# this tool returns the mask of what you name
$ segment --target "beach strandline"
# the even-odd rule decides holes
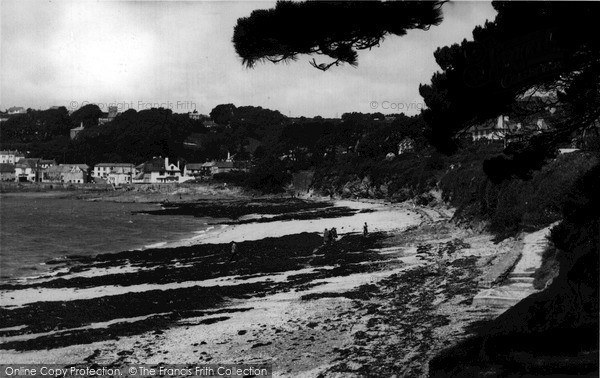
[[[312,232],[321,233],[326,229],[337,228],[338,234],[363,233],[363,223],[367,223],[371,232],[387,232],[420,224],[423,216],[408,205],[403,204],[391,205],[387,204],[344,200],[333,201],[335,207],[346,207],[359,211],[353,215],[336,218],[328,218],[276,221],[264,223],[251,223],[228,225],[221,225],[189,238],[166,244],[165,247],[174,247],[189,246],[201,243],[224,243],[263,239],[269,237],[276,237],[305,232]]]

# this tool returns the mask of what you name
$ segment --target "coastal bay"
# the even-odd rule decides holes
[[[153,248],[70,258],[71,264],[44,276],[0,285],[0,357],[13,363],[52,362],[63,364],[95,363],[121,367],[132,363],[167,364],[198,362],[273,364],[275,376],[304,376],[346,374],[369,375],[401,370],[410,375],[427,375],[427,361],[445,346],[448,337],[458,340],[467,336],[476,325],[498,314],[496,309],[471,307],[480,276],[489,268],[490,256],[511,246],[493,244],[491,236],[463,230],[449,223],[452,209],[415,207],[405,204],[387,204],[380,201],[309,201],[285,198],[223,198],[217,201],[183,199],[174,201],[140,212],[136,217],[202,219],[208,214],[228,214],[230,218],[212,218],[210,230]],[[335,243],[323,245],[322,229],[336,227],[340,237]],[[241,256],[230,262],[231,241],[236,241]],[[441,271],[435,256],[441,251],[449,258]],[[369,236],[362,235],[363,223],[369,224]]]

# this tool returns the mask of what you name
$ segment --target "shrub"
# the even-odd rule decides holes
[[[534,172],[531,179],[525,180],[514,178],[497,184],[490,181],[483,171],[481,159],[485,155],[477,151],[471,151],[473,153],[471,162],[463,156],[459,167],[450,171],[441,178],[440,183],[444,199],[459,209],[457,216],[468,219],[488,219],[490,230],[501,236],[509,236],[524,228],[536,229],[549,225],[561,218],[561,206],[573,184],[599,160],[591,153],[573,153],[560,156],[545,166],[542,170]]]
[[[559,272],[559,265],[557,259],[557,255],[558,251],[554,245],[550,245],[542,254],[542,263],[540,267],[535,271],[534,276],[534,280],[533,285],[535,289],[541,290],[545,288],[549,281],[557,276]]]
[[[284,187],[291,181],[292,177],[290,173],[288,173],[285,166],[279,159],[270,157],[262,160],[252,168],[250,173],[248,175],[248,179],[245,184],[250,188],[266,193],[279,193],[284,192]]]
[[[221,173],[213,175],[213,180],[221,182],[225,182],[231,184],[241,186],[246,186],[250,175],[246,172],[240,171],[231,171],[233,172]]]

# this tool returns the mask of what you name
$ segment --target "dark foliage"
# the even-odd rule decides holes
[[[428,108],[422,112],[429,126],[429,140],[439,149],[448,152],[457,149],[453,138],[459,131],[469,126],[479,124],[500,114],[528,115],[546,108],[560,104],[565,115],[555,123],[553,130],[545,135],[536,136],[511,151],[510,156],[492,160],[485,169],[496,182],[513,176],[527,177],[529,170],[540,168],[546,158],[551,157],[557,145],[567,140],[574,131],[581,131],[593,127],[600,114],[600,44],[594,29],[600,7],[599,3],[535,2],[494,2],[493,5],[498,12],[497,19],[473,30],[473,40],[438,49],[434,55],[443,72],[434,73],[430,84],[420,86],[420,92]],[[531,100],[535,94],[538,101]]]
[[[236,110],[236,106],[232,104],[220,104],[211,110],[210,114],[210,118],[216,123],[220,125],[226,125],[230,122],[233,117],[235,110]]]
[[[334,65],[346,63],[357,66],[357,50],[369,49],[377,46],[389,35],[404,36],[408,30],[415,29],[425,30],[434,25],[438,25],[442,20],[440,7],[442,2],[437,1],[425,2],[383,1],[308,1],[302,2],[278,1],[275,8],[267,10],[256,10],[248,17],[240,18],[235,26],[233,40],[236,51],[246,66],[251,67],[260,61],[267,60],[273,62],[294,60],[300,54],[320,54],[331,58],[334,62],[317,64],[313,58],[312,65],[324,71]]]
[[[63,136],[68,136],[73,124],[65,107],[61,107],[57,109],[49,109],[44,111],[28,109],[27,113],[10,117],[7,121],[1,123],[0,130],[2,137],[2,144],[19,143],[35,143],[46,142],[56,137]]]
[[[262,159],[252,168],[247,181],[247,185],[251,188],[266,193],[278,193],[284,191],[284,186],[290,183],[292,178],[291,174],[287,171],[283,162],[275,157],[270,156]]]
[[[85,128],[93,127],[98,125],[98,118],[102,117],[103,113],[101,109],[97,105],[93,104],[89,104],[84,106],[83,106],[72,113],[71,116],[72,121],[75,126],[79,126],[82,122]]]
[[[489,229],[501,237],[512,235],[521,230],[541,228],[561,219],[562,204],[573,184],[599,160],[591,153],[577,153],[560,156],[538,171],[534,172],[528,180],[517,178],[497,182],[491,181],[482,168],[482,162],[495,152],[489,151],[477,155],[471,155],[468,160],[461,163],[457,162],[457,168],[450,171],[441,178],[439,186],[442,190],[444,199],[458,208],[455,218],[469,220],[476,219],[489,221]]]
[[[165,156],[180,157],[185,156],[183,144],[186,137],[195,129],[197,121],[193,121],[185,114],[173,114],[171,110],[159,108],[140,111],[129,110],[116,117],[113,121],[100,127],[84,129],[73,143],[73,155],[75,160],[89,164],[94,164],[105,161],[114,162],[130,162],[138,164],[157,156]]]

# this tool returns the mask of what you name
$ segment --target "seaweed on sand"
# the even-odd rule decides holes
[[[318,202],[306,201],[294,198],[284,199],[255,199],[251,201],[245,200],[198,200],[194,202],[178,203],[162,203],[162,209],[143,211],[137,213],[156,215],[185,215],[199,217],[207,217],[237,219],[245,215],[254,214],[283,214],[311,210],[322,209],[332,207],[332,203],[326,202]]]
[[[310,285],[313,280],[364,271],[365,266],[357,263],[378,258],[374,252],[358,253],[375,247],[385,235],[375,233],[368,238],[352,235],[345,236],[333,247],[339,255],[337,260],[344,263],[333,269],[317,269],[312,273],[287,277],[288,281],[276,282],[266,280],[253,283],[243,282],[226,286],[199,286],[125,293],[78,300],[37,302],[14,308],[0,308],[0,335],[6,338],[0,348],[22,350],[53,348],[117,338],[147,332],[167,329],[176,322],[207,316],[209,309],[224,305],[229,298],[245,298],[286,291]],[[132,273],[114,274],[102,276],[76,277],[69,279],[63,277],[35,284],[13,285],[8,289],[15,290],[30,288],[87,288],[114,285],[120,286],[201,280],[207,277],[221,277],[235,275],[254,275],[272,272],[292,271],[305,267],[318,267],[331,263],[328,259],[314,259],[315,251],[320,254],[321,238],[318,234],[305,233],[239,243],[241,258],[229,264],[224,263],[229,257],[229,244],[202,245],[177,248],[171,250],[129,251],[113,255],[101,255],[89,262],[90,268],[100,264],[113,264],[117,267],[126,262],[134,265],[154,268]],[[175,262],[192,265],[184,268],[172,266]],[[31,336],[11,339],[11,336]],[[341,248],[347,249],[346,254]]]

